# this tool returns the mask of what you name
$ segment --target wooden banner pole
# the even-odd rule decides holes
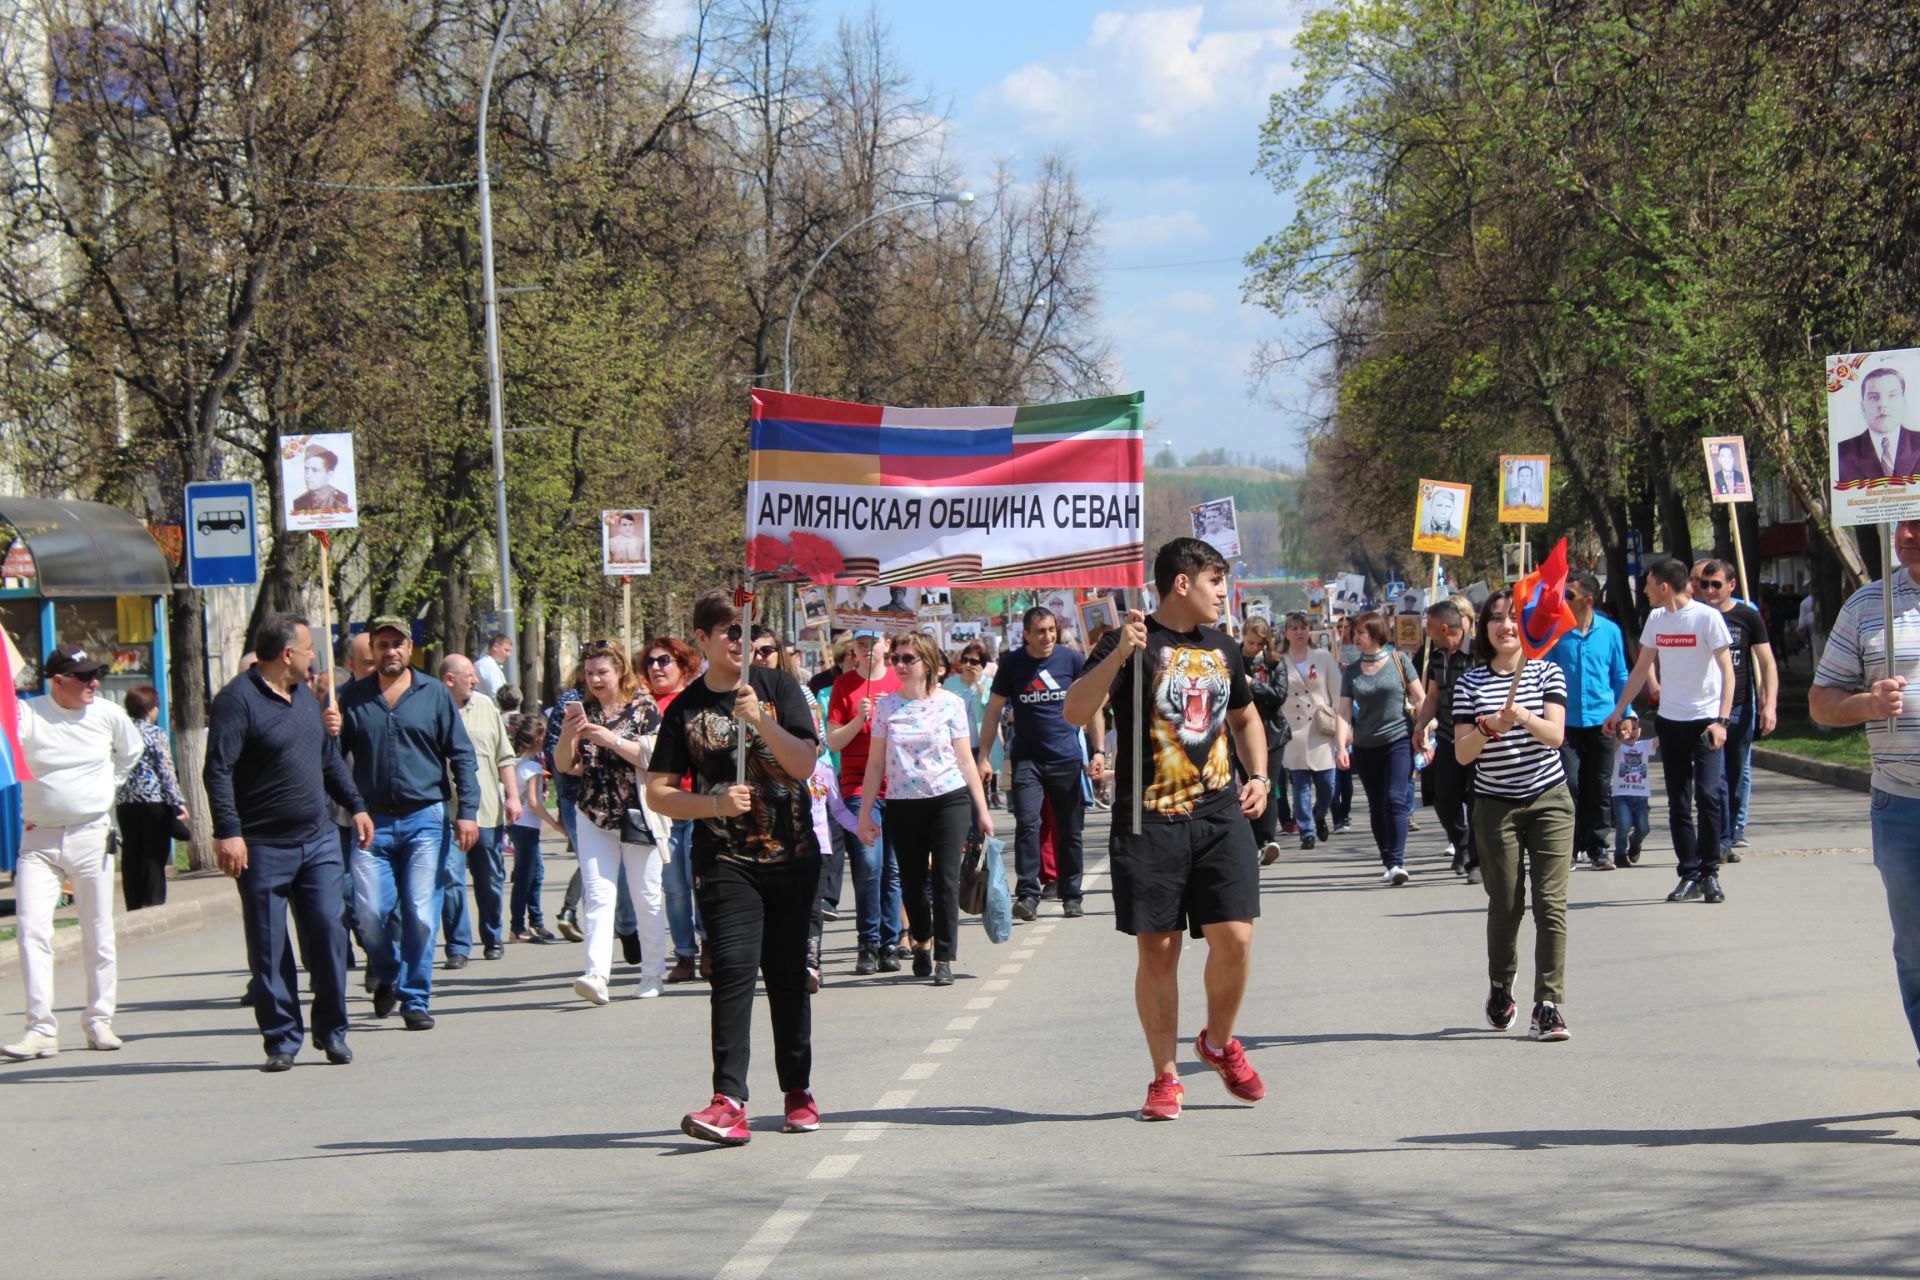
[[[1896,675],[1894,577],[1899,568],[1895,548],[1895,523],[1883,522],[1882,558],[1883,562],[1883,629],[1885,660],[1885,679],[1892,680]],[[1890,734],[1898,728],[1898,717],[1889,717],[1886,728]]]
[[[632,620],[632,578],[624,575],[621,579],[623,595],[622,618],[623,643],[630,664],[634,661]]]
[[[1745,566],[1740,524],[1738,504],[1727,504],[1736,564],[1737,584],[1749,600],[1755,599],[1752,584],[1749,583]]]
[[[330,537],[324,531],[315,533],[320,545],[320,565],[323,600],[322,609],[322,629],[328,649],[329,674],[328,689],[328,709],[337,709],[337,687],[339,676],[339,667],[336,661],[337,650],[333,636],[333,604],[331,596],[330,561]]]

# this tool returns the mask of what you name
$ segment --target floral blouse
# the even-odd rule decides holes
[[[579,811],[602,830],[619,830],[625,811],[641,807],[638,774],[646,765],[649,752],[644,747],[638,769],[612,750],[601,748],[582,738],[575,745],[583,765],[576,802]],[[649,746],[661,726],[661,715],[653,697],[642,691],[610,717],[595,698],[582,699],[589,722],[606,726],[621,740],[638,741]]]
[[[117,793],[117,802],[124,804],[139,803],[164,804],[175,809],[184,807],[185,801],[179,786],[171,759],[167,736],[157,723],[144,719],[135,723],[146,749]]]

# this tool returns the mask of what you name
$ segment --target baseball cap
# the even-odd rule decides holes
[[[57,647],[45,661],[44,670],[47,675],[89,675],[107,670],[107,664],[89,654],[84,648],[74,645],[63,645]]]
[[[368,622],[367,631],[370,637],[383,630],[393,630],[411,640],[411,625],[399,615],[377,615]]]
[[[863,638],[877,640],[883,638],[883,632],[876,629],[858,629],[852,632],[852,637],[857,640]]]

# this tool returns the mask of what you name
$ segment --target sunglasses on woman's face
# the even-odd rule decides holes
[[[772,655],[777,652],[777,648],[771,645],[754,647],[753,652],[754,657],[759,658],[764,658]]]
[[[979,667],[983,665],[978,658],[970,656],[959,658],[959,665],[970,667]]]
[[[889,660],[892,665],[899,666],[909,666],[921,662],[919,655],[911,653],[898,653],[890,656]]]
[[[671,654],[657,654],[647,656],[643,661],[643,665],[647,667],[667,667],[675,664],[675,660]]]

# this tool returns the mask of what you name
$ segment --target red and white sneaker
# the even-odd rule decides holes
[[[804,1133],[817,1131],[820,1126],[820,1112],[809,1089],[794,1089],[786,1092],[784,1106],[785,1115],[784,1133]]]
[[[1176,1075],[1164,1074],[1156,1077],[1150,1084],[1146,1101],[1138,1114],[1141,1121],[1169,1121],[1177,1119],[1180,1115],[1184,1094],[1183,1085]]]
[[[1249,1102],[1257,1102],[1265,1097],[1265,1088],[1258,1074],[1251,1066],[1238,1039],[1232,1039],[1217,1052],[1208,1046],[1207,1029],[1203,1027],[1195,1039],[1196,1050],[1204,1063],[1217,1071],[1231,1094],[1238,1099]]]
[[[681,1125],[682,1132],[691,1138],[723,1145],[743,1145],[750,1141],[751,1135],[742,1106],[725,1095],[715,1094],[707,1107],[684,1116]]]

